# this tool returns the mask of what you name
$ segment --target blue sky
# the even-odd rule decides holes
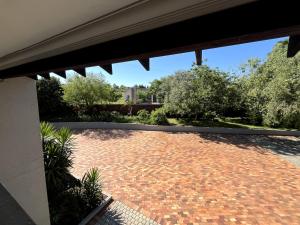
[[[113,64],[113,75],[110,75],[98,67],[93,67],[87,68],[87,72],[102,73],[107,81],[112,84],[114,83],[120,85],[131,86],[138,84],[148,85],[151,81],[165,76],[170,75],[179,70],[188,70],[195,61],[195,57],[194,52],[186,53],[154,58],[150,58],[150,71],[146,71],[139,63],[138,61],[132,61],[121,63]],[[263,59],[264,59],[278,41],[286,39],[282,38],[280,39],[275,39],[257,42],[212,49],[204,50],[203,53],[204,64],[214,68],[218,67],[220,69],[224,71],[231,72],[237,71],[237,70],[242,63],[246,63],[249,58],[257,57]]]

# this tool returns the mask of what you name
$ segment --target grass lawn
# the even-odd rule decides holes
[[[215,127],[236,128],[255,129],[276,130],[295,130],[297,129],[275,128],[270,128],[270,127],[254,125],[248,124],[244,121],[237,117],[236,118],[232,118],[226,117],[228,118],[222,119],[218,118],[213,121],[209,120],[195,120],[191,121],[190,119],[180,118],[179,119],[175,118],[168,118],[168,121],[169,125],[178,126],[187,126],[208,127]],[[140,122],[139,122],[136,116],[129,116],[125,115],[123,116],[118,117],[106,122],[127,123],[142,123]],[[82,121],[91,122],[96,120],[92,120],[73,118],[69,117],[67,118],[55,118],[50,120],[46,120],[46,121],[53,122],[67,122],[65,121],[73,122],[77,122]]]
[[[168,118],[168,121],[170,125],[179,125],[183,126],[187,125],[189,126],[208,127],[218,127],[233,128],[237,128],[256,129],[277,130],[291,130],[293,129],[279,128],[272,128],[264,126],[253,125],[244,123],[236,118],[227,118],[223,120],[219,118],[213,121],[203,120],[196,120],[192,121],[185,119]]]

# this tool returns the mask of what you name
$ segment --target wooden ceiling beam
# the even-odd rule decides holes
[[[80,68],[76,69],[73,69],[73,71],[74,71],[80,75],[86,77],[86,72],[85,68]]]
[[[146,71],[149,71],[150,69],[150,59],[148,58],[141,58],[143,59],[138,59],[138,60],[142,66],[143,66]]]
[[[300,50],[300,34],[298,35],[294,35],[289,37],[289,42],[288,46],[287,57],[294,57]]]
[[[34,80],[38,80],[38,79],[37,75],[31,75],[26,77],[33,79]]]
[[[100,67],[105,70],[105,71],[111,75],[112,75],[113,71],[112,68],[112,64],[108,64],[104,65],[101,65]]]
[[[50,80],[50,74],[48,73],[39,73],[38,75],[44,78],[45,79]]]
[[[64,70],[62,71],[56,71],[52,73],[54,73],[59,76],[66,79],[66,71]]]
[[[196,62],[196,63],[198,66],[202,65],[202,50],[195,50]]]

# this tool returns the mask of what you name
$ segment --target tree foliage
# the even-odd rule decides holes
[[[51,77],[51,80],[43,79],[38,80],[36,85],[37,87],[37,92],[39,109],[40,117],[44,118],[50,115],[61,115],[64,111],[66,104],[63,100],[63,89],[59,80],[56,78]]]
[[[65,101],[72,105],[79,106],[84,106],[87,108],[97,103],[103,103],[108,102],[111,98],[111,89],[110,85],[106,83],[103,77],[94,75],[90,73],[87,77],[75,76],[71,77],[64,86],[64,97]]]
[[[110,89],[110,93],[109,102],[117,102],[121,100],[126,89],[126,87],[122,85],[119,86],[115,84],[113,84]]]
[[[147,89],[142,85],[137,85],[138,89],[137,93],[139,102],[149,102],[151,95],[155,95],[157,101],[164,104],[164,112],[168,115],[182,117],[210,119],[217,116],[241,117],[251,123],[258,125],[264,125],[273,127],[300,128],[300,53],[291,59],[286,57],[288,41],[281,41],[275,45],[271,53],[263,60],[255,58],[248,60],[245,64],[241,65],[239,73],[235,74],[230,74],[204,65],[200,66],[194,65],[189,71],[179,71],[172,75],[167,76],[160,79],[153,80]],[[38,96],[41,116],[46,113],[55,114],[62,112],[61,108],[65,104],[63,100],[72,105],[81,106],[86,109],[95,104],[111,102],[120,102],[127,87],[107,84],[101,76],[90,75],[86,78],[75,76],[68,80],[63,89],[58,80],[52,78],[50,81],[42,80],[38,81]],[[133,102],[126,102],[130,105]]]
[[[249,116],[258,123],[263,122],[266,126],[277,127],[300,128],[300,56],[299,54],[292,58],[287,58],[286,56],[288,41],[283,41],[276,44],[264,63],[257,64],[253,63],[247,66],[251,68],[250,73],[243,77],[245,80],[244,85],[245,97],[247,104],[247,111]]]
[[[145,103],[150,101],[151,97],[149,94],[149,92],[145,90],[138,88],[137,91],[137,102],[140,103]]]
[[[264,62],[256,58],[248,60],[246,64],[241,65],[239,75],[233,75],[205,66],[194,66],[191,70],[177,72],[173,75],[152,82],[149,91],[161,99],[168,113],[183,117],[199,116],[203,118],[211,117],[212,115],[225,116],[239,116],[248,119],[248,121],[254,124],[264,124],[268,126],[275,127],[300,128],[300,53],[292,58],[287,58],[286,56],[288,41],[283,41],[276,44]]]
[[[182,71],[175,73],[175,75],[161,81],[161,85],[164,89],[165,94],[164,98],[165,108],[169,113],[178,115],[191,117],[192,116],[198,117],[198,116],[202,117],[209,113],[220,114],[224,111],[226,102],[226,94],[225,96],[228,81],[227,74],[221,72],[210,68],[206,66],[195,66],[189,71]]]

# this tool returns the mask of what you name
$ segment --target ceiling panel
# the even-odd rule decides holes
[[[99,17],[112,12],[135,2],[139,2],[136,0],[58,0],[0,0],[0,26],[1,34],[0,57],[10,53],[16,51],[44,40],[52,36]]]

